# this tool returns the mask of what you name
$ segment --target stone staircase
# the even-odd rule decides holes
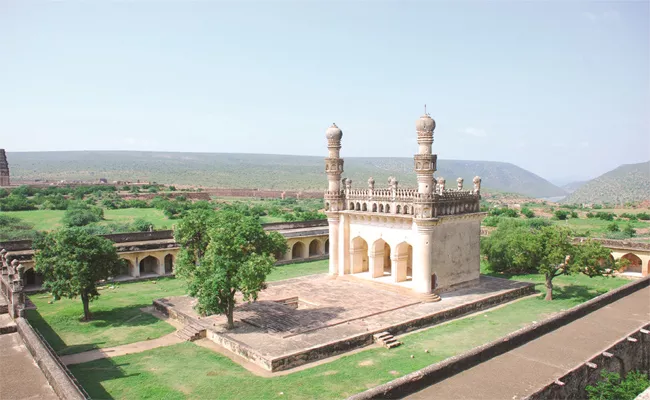
[[[374,341],[389,349],[399,346],[402,343],[396,340],[393,335],[388,332],[384,332],[378,333],[373,335]]]
[[[194,341],[199,339],[205,336],[206,332],[205,328],[195,324],[191,323],[189,325],[185,325],[181,330],[176,331],[176,336],[186,341]]]

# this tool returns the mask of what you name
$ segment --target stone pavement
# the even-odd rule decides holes
[[[648,323],[650,319],[650,288],[644,288],[522,346],[489,360],[411,395],[408,399],[519,399],[530,395],[601,352],[626,335]]]
[[[263,360],[276,360],[291,357],[297,353],[348,341],[351,337],[389,329],[398,324],[406,324],[446,312],[453,318],[453,310],[469,303],[482,302],[491,297],[514,293],[531,285],[497,278],[482,277],[477,285],[443,294],[440,303],[422,303],[410,296],[384,289],[361,280],[330,279],[327,275],[313,275],[274,283],[261,293],[257,302],[237,306],[234,313],[236,330],[224,331],[225,317],[218,315],[200,318],[193,309],[196,300],[187,296],[170,297],[161,300],[168,307],[193,319],[193,323],[203,326],[226,340],[236,342],[238,349],[245,353],[256,354]],[[283,300],[291,299],[293,306],[289,306]]]
[[[0,335],[0,400],[24,400],[28,399],[51,400],[59,399],[58,398],[22,340],[18,333],[12,333],[8,334]]]

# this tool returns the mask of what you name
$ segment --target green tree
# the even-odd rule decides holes
[[[104,238],[90,234],[79,228],[66,228],[43,235],[34,242],[35,256],[35,270],[43,275],[44,282],[43,286],[50,291],[56,300],[63,297],[72,298],[80,296],[83,304],[84,314],[83,320],[87,321],[92,318],[89,308],[89,303],[100,295],[97,289],[97,282],[108,278],[117,274],[123,261],[119,259],[115,248],[112,242]]]
[[[187,279],[189,295],[198,298],[197,311],[203,315],[218,313],[227,314],[228,329],[234,328],[234,321],[233,317],[236,292],[242,293],[244,301],[256,301],[259,292],[265,288],[266,277],[271,271],[278,255],[284,253],[287,249],[286,240],[277,232],[265,232],[257,217],[249,216],[233,211],[215,211],[207,209],[190,210],[183,218],[176,231],[176,241],[181,244],[181,250],[177,259],[177,275]]]
[[[553,280],[557,276],[570,273],[569,262],[573,249],[571,242],[571,231],[563,227],[545,227],[540,230],[540,237],[542,244],[542,252],[539,256],[541,261],[538,267],[538,271],[545,276],[546,295],[545,300],[552,300]]]
[[[620,230],[620,229],[617,223],[613,222],[612,223],[608,225],[606,229],[610,232],[619,232]]]
[[[611,373],[605,370],[601,370],[601,376],[602,380],[598,382],[595,386],[588,385],[586,388],[589,400],[633,400],[641,393],[650,386],[650,381],[645,373],[638,371],[630,371],[623,380],[618,373]]]
[[[636,235],[636,231],[630,223],[627,223],[623,229],[623,232],[629,237],[633,237]]]

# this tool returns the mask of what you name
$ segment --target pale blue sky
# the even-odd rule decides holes
[[[411,156],[416,150],[414,123],[425,103],[438,124],[434,149],[440,158],[509,161],[551,180],[594,177],[621,164],[650,160],[650,11],[648,2],[436,1],[238,1],[81,1],[41,2],[0,0],[0,146],[10,151],[61,150],[136,150],[326,155],[324,131],[334,121],[344,130],[342,156]]]

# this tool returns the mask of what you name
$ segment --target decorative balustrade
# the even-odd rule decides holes
[[[20,317],[24,317],[25,299],[23,291],[24,287],[24,267],[16,260],[9,262],[6,249],[0,250],[0,264],[1,268],[0,279],[0,295],[6,298],[8,306],[8,311],[12,318]]]

